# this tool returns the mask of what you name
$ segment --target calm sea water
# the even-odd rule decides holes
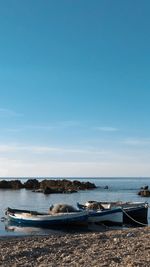
[[[89,181],[94,183],[99,188],[92,190],[81,191],[77,193],[67,194],[57,194],[45,195],[41,193],[33,193],[32,191],[23,189],[19,190],[0,190],[0,218],[4,217],[5,210],[8,206],[13,208],[28,209],[34,210],[43,211],[47,212],[49,208],[52,204],[61,203],[67,203],[71,204],[76,207],[76,202],[83,203],[89,200],[106,201],[141,201],[150,203],[150,198],[142,198],[137,194],[141,187],[147,185],[150,187],[150,178],[67,178],[70,180]],[[10,226],[6,221],[0,221],[0,236],[10,235],[35,234],[44,234],[54,232],[54,230],[48,230],[35,228],[25,227],[27,228]],[[22,182],[28,180],[21,178]],[[149,225],[150,223],[150,210],[149,212]],[[107,185],[109,189],[103,189]],[[39,180],[43,180],[41,177]],[[9,178],[6,179],[9,180]]]

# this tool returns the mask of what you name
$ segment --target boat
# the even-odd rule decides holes
[[[123,223],[124,225],[139,226],[146,226],[148,223],[148,206],[149,206],[147,202],[123,202],[119,201],[115,202],[107,202],[103,201],[99,202],[95,201],[88,201],[83,205],[78,203],[78,208],[85,209],[90,209],[92,206],[94,210],[98,210],[100,206],[102,208],[100,209],[106,210],[120,207],[122,209],[123,217]]]
[[[100,202],[103,207],[106,208],[121,207],[123,212],[123,223],[124,225],[139,226],[146,226],[148,223],[148,208],[149,206],[147,202],[124,202],[120,201],[114,202],[102,202],[104,201]]]
[[[93,205],[88,206],[77,203],[78,208],[82,210],[89,210],[88,222],[91,223],[103,224],[108,225],[122,225],[123,223],[123,215],[122,210],[120,207],[108,208],[107,209],[105,208],[101,205],[99,204],[95,209]]]
[[[5,214],[6,214],[8,220],[12,221],[18,224],[31,226],[44,227],[58,226],[73,225],[83,225],[87,224],[88,216],[88,211],[86,210],[81,210],[73,209],[72,211],[58,212],[54,213],[51,209],[49,213],[43,213],[35,211],[16,209],[15,209],[8,207],[6,210]]]

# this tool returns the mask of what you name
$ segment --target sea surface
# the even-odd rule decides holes
[[[86,182],[87,181],[94,183],[98,187],[93,190],[80,191],[76,193],[55,194],[45,195],[42,193],[35,193],[29,190],[24,189],[16,190],[8,190],[0,189],[0,219],[1,217],[0,226],[0,236],[9,236],[29,234],[48,234],[60,231],[49,229],[42,229],[30,227],[20,227],[9,224],[7,220],[4,219],[5,215],[5,210],[7,207],[23,209],[36,210],[44,212],[47,212],[49,208],[52,204],[61,203],[72,204],[75,208],[77,202],[85,204],[84,203],[89,200],[104,201],[131,201],[148,202],[150,206],[150,198],[142,198],[137,194],[141,187],[148,185],[150,188],[150,178],[135,177],[137,178],[66,178],[69,180],[77,180]],[[22,181],[23,183],[30,178],[14,178]],[[148,219],[150,224],[150,209],[149,207]],[[9,180],[12,178],[0,178],[0,180]],[[44,178],[38,178],[39,181],[43,180]],[[55,179],[57,178],[46,178],[47,179]],[[105,186],[108,186],[108,189],[105,189]],[[65,179],[59,177],[58,179]]]

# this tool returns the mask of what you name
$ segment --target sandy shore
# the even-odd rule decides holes
[[[135,229],[131,228],[127,230],[110,230],[112,231],[86,233],[72,234],[44,236],[36,236],[0,238],[0,266],[5,266],[10,267],[21,266],[25,267],[36,266],[42,267],[47,266],[52,267],[60,266],[71,267],[84,266],[88,267],[93,266],[101,266],[105,267],[112,266],[116,267],[117,266],[121,267],[126,266],[143,266],[150,267],[150,227],[146,227],[144,228],[137,228]]]

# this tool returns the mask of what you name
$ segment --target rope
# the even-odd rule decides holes
[[[123,213],[125,213],[125,215],[131,219],[133,221],[138,224],[142,225],[143,226],[147,226],[147,224],[142,223],[136,220],[126,213],[124,209],[122,209]]]

